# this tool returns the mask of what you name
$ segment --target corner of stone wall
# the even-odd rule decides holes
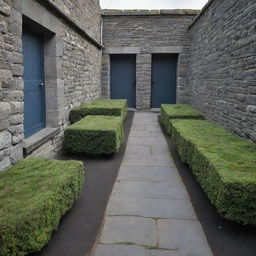
[[[1,51],[0,70],[0,171],[5,169],[16,163],[23,158],[23,141],[24,137],[23,130],[23,79],[22,81],[23,70],[22,61],[23,63],[21,38],[22,30],[22,17],[20,13],[17,9],[20,8],[20,2],[16,0],[11,2],[9,1],[5,2],[1,1],[0,6],[0,47]]]

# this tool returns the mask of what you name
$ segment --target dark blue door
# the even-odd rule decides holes
[[[177,62],[177,55],[165,54],[154,54],[152,57],[152,84],[151,107],[154,108],[160,108],[161,104],[176,104],[176,84]]]
[[[45,127],[45,101],[44,78],[44,61],[43,40],[43,36],[27,29],[24,29],[23,36],[23,57],[24,73],[23,77],[24,81],[24,121],[25,137],[28,137],[32,135]]]
[[[136,95],[135,97],[136,89],[136,55],[111,55],[111,99],[127,99],[128,103],[128,107],[133,108],[137,107],[136,106]]]

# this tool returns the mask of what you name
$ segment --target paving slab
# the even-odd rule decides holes
[[[136,120],[138,118],[157,118],[157,115],[153,114],[150,112],[138,112],[134,113],[137,115],[134,116],[134,120]]]
[[[96,250],[94,256],[148,256],[148,252],[145,248],[137,246],[131,245],[99,245]]]
[[[108,245],[102,244],[97,247],[94,256],[180,256],[179,252],[176,250],[149,250],[142,246],[130,245],[121,244],[115,245]]]
[[[150,132],[148,131],[131,131],[129,136],[132,137],[150,137]]]
[[[132,154],[126,154],[123,160],[122,166],[123,165],[134,165],[151,166],[174,167],[175,167],[174,161],[173,160],[168,153],[168,155],[146,155],[142,157],[140,155]]]
[[[160,146],[156,144],[154,145],[150,145],[151,154],[154,155],[169,155],[169,148],[168,148],[166,144],[166,146],[160,145]]]
[[[152,125],[152,123],[153,123],[157,120],[150,118],[141,118],[139,119],[140,118],[136,119],[133,120],[135,125],[141,125],[145,126],[148,125]]]
[[[151,137],[147,138],[143,137],[130,137],[129,135],[128,144],[129,145],[160,145],[164,146],[168,145],[165,143],[167,143],[164,137]]]
[[[161,129],[159,125],[160,124],[155,123],[157,124],[148,125],[147,128],[148,131],[161,131]]]
[[[162,218],[173,219],[196,219],[196,216],[193,210],[191,203],[187,200],[174,200],[158,199],[154,199],[130,197],[125,197],[118,195],[112,196],[109,202],[106,213],[107,215],[122,216],[126,215],[153,218],[157,218],[164,219]]]
[[[126,149],[126,155],[132,154],[139,155],[151,155],[151,150],[150,146],[146,145],[148,146],[140,146],[132,145],[128,145]]]
[[[108,244],[127,243],[125,244],[132,243],[137,245],[152,246],[156,246],[158,242],[158,238],[156,221],[153,219],[137,217],[123,216],[106,216],[105,222],[101,237],[100,242],[104,244]]]
[[[149,136],[152,137],[161,137],[163,134],[161,130],[156,130],[158,131],[147,131],[149,132]]]
[[[137,125],[133,125],[131,129],[131,133],[133,131],[149,131],[148,127],[144,128],[146,127],[138,124]]]
[[[144,125],[137,123],[133,124],[133,125],[131,129],[131,131],[146,131],[153,132],[151,131],[157,132],[161,132],[161,130],[160,126],[148,124],[144,124]]]
[[[168,182],[151,182],[129,181],[119,181],[121,182],[116,182],[113,189],[112,195],[117,195],[129,197],[140,197],[144,198],[163,199],[169,199],[178,200],[189,199],[188,195],[183,184],[181,183],[176,184]]]
[[[122,165],[119,170],[119,174],[118,175],[117,180],[122,181],[151,181],[155,182],[160,181],[179,183],[182,182],[182,181],[175,167],[150,167],[146,166],[126,165]]]
[[[200,222],[196,220],[158,220],[159,238],[160,236],[159,245],[161,248],[172,249],[178,249],[181,256],[213,256],[209,248],[208,244],[201,226]]]
[[[180,256],[180,255],[178,250],[150,250],[149,252],[149,256]]]

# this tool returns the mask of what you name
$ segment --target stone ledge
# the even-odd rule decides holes
[[[135,10],[137,9],[131,10],[127,10],[109,9],[103,9],[102,12],[102,16],[135,16],[154,15],[190,15],[194,16],[198,15],[199,11],[199,10],[171,9],[152,10]]]
[[[30,153],[48,141],[59,133],[60,129],[58,128],[46,128],[26,139],[24,145],[23,150],[25,155],[29,154]]]

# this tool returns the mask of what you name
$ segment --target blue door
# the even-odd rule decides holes
[[[136,89],[136,55],[111,55],[111,83],[110,87],[111,95],[111,99],[127,99],[128,103],[128,107],[133,108],[137,107],[136,106],[136,95],[135,97]]]
[[[24,72],[23,76],[24,84],[24,121],[25,137],[28,137],[39,131],[45,127],[45,100],[44,77],[44,59],[43,36],[27,29],[24,29],[22,38],[23,44],[23,60]]]
[[[177,55],[167,54],[154,54],[152,57],[152,81],[151,104],[151,108],[160,108],[161,104],[176,104],[176,84],[177,62]]]

